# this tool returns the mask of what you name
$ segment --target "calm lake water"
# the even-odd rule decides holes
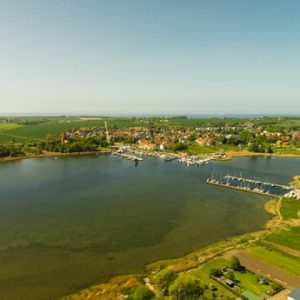
[[[147,158],[136,167],[133,162],[114,156],[105,155],[96,157],[30,159],[0,165],[0,299],[57,299],[119,274],[141,272],[145,264],[156,260],[180,256],[206,245],[232,236],[259,229],[270,217],[261,209],[268,198],[261,196],[219,188],[204,183],[211,173],[239,175],[281,183],[289,182],[291,177],[300,173],[300,159],[258,158],[239,158],[225,162],[215,162],[199,167],[187,167],[177,162],[165,162],[157,158]]]

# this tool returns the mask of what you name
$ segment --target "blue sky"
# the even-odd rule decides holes
[[[300,0],[196,0],[171,1],[167,0],[101,0],[96,1],[60,0],[43,1],[37,0],[0,0],[0,114],[61,113],[117,114],[160,113],[226,114],[231,113],[300,113]]]

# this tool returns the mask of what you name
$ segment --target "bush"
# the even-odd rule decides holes
[[[170,286],[169,291],[169,293],[172,297],[172,299],[177,300],[192,300],[197,298],[201,295],[203,294],[203,289],[200,285],[200,281],[198,279],[191,276],[181,276],[176,279],[174,283]]]
[[[272,281],[271,283],[270,281],[270,286],[272,287],[273,291],[272,295],[273,294],[274,295],[278,293],[284,289],[281,285],[277,283]]]
[[[229,272],[224,276],[228,279],[234,281],[235,280],[235,276],[233,272],[234,271],[231,271]]]
[[[177,273],[174,270],[170,269],[167,268],[159,272],[156,277],[156,283],[164,295],[166,295],[168,291],[169,286],[172,284],[177,277]]]
[[[136,289],[134,291],[127,299],[132,300],[149,300],[154,298],[155,296],[153,292],[145,286],[143,284]]]

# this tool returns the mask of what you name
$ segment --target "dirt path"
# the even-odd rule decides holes
[[[264,261],[259,259],[248,252],[244,250],[245,251],[236,251],[232,254],[236,256],[240,259],[242,265],[243,265],[248,269],[258,274],[260,274],[275,280],[282,284],[285,287],[291,290],[295,288],[300,287],[300,277],[289,273],[286,271],[276,266],[270,264]]]

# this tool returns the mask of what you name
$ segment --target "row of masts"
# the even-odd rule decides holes
[[[237,181],[246,183],[247,184],[256,184],[260,186],[264,186],[279,187],[283,189],[291,190],[289,189],[292,189],[288,186],[286,185],[276,184],[278,183],[265,182],[257,180],[240,177],[236,176],[227,175],[223,177],[226,179],[237,180]]]
[[[269,182],[265,182],[257,180],[251,179],[235,176],[227,175],[222,177],[218,181],[212,174],[211,178],[207,178],[207,183],[223,187],[234,189],[236,190],[250,192],[273,197],[289,196],[292,189],[291,187],[284,185]]]

